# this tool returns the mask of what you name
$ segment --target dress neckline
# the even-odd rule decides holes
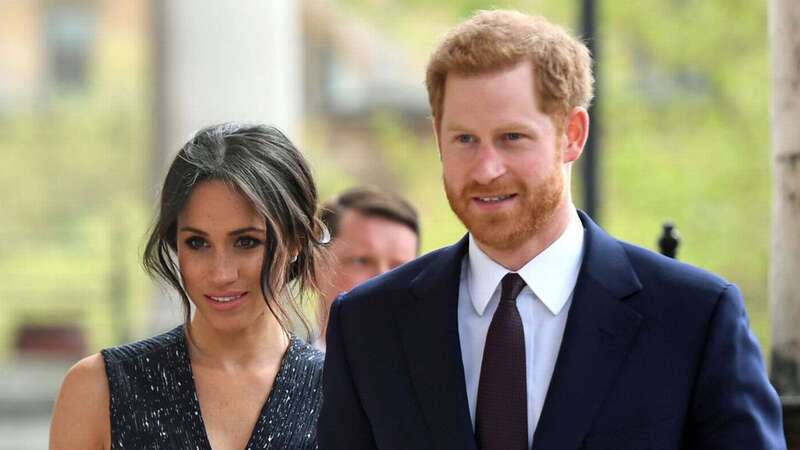
[[[273,399],[278,397],[285,388],[284,383],[280,382],[285,376],[290,355],[297,351],[302,342],[293,334],[289,334],[289,343],[283,355],[269,394],[261,408],[244,450],[250,449],[254,443],[253,439],[268,431],[263,428],[273,425],[271,421],[262,420],[273,408]],[[193,419],[196,423],[197,429],[201,430],[202,443],[207,450],[212,450],[202,414],[193,370],[189,356],[187,340],[187,331],[184,325],[179,327],[181,333],[180,346],[184,363],[187,365],[190,377],[190,387],[192,391],[192,399]]]

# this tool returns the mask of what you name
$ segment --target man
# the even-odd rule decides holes
[[[323,405],[319,426],[320,449],[524,449],[551,450],[600,449],[784,449],[779,401],[767,379],[758,345],[750,332],[738,288],[714,275],[612,238],[572,205],[569,180],[572,163],[580,157],[588,132],[592,83],[590,55],[583,44],[546,20],[508,11],[481,12],[450,32],[434,53],[428,66],[427,83],[446,194],[452,208],[470,232],[461,242],[418,259],[389,274],[367,282],[333,303],[329,324]]]
[[[368,187],[358,187],[347,190],[322,206],[322,219],[332,236],[331,248],[333,267],[323,273],[320,285],[323,314],[320,338],[314,343],[317,348],[325,350],[325,333],[327,322],[327,313],[336,296],[371,278],[395,268],[415,258],[419,252],[419,225],[417,212],[409,202],[395,193]]]

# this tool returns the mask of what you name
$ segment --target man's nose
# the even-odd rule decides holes
[[[501,176],[506,172],[505,162],[502,155],[492,142],[485,141],[480,144],[476,155],[472,173],[474,180],[480,184],[489,184]]]

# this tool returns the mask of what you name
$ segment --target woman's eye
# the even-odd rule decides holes
[[[207,246],[207,242],[202,238],[198,237],[194,236],[196,237],[191,237],[185,240],[186,245],[191,248],[197,250]]]
[[[261,244],[260,240],[250,237],[241,237],[236,241],[235,246],[239,248],[248,249],[253,248]]]

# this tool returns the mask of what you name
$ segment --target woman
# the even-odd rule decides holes
[[[50,449],[194,448],[219,450],[252,448],[297,449],[316,448],[316,423],[321,401],[322,355],[288,332],[290,318],[300,316],[299,294],[315,287],[315,272],[323,253],[323,227],[317,218],[317,193],[308,165],[289,140],[274,128],[225,124],[201,130],[180,151],[169,169],[162,192],[159,214],[144,253],[145,270],[169,283],[182,298],[187,322],[165,334],[131,344],[104,350],[79,362],[67,373],[53,413]],[[196,310],[190,319],[189,305]]]

